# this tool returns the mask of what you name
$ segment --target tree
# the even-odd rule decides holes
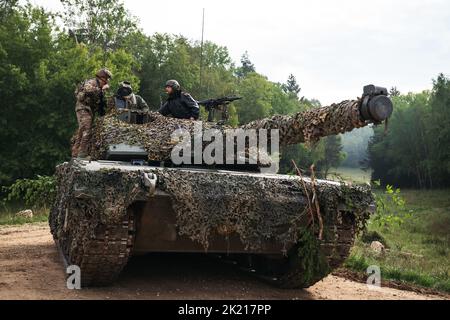
[[[342,164],[343,166],[357,168],[361,167],[367,157],[367,147],[370,139],[373,135],[373,129],[370,125],[366,127],[360,128],[346,133],[341,136],[342,140],[343,150],[347,155],[345,159]]]
[[[326,178],[331,167],[338,168],[345,156],[346,155],[342,151],[341,137],[337,135],[334,136],[328,136],[322,139],[315,148],[313,152],[313,155],[317,169],[317,170],[321,171],[323,178]]]
[[[17,6],[18,0],[0,0],[0,22],[3,22],[6,18],[8,15],[12,13],[14,8]]]
[[[291,173],[296,174],[295,170],[293,167],[292,161],[293,159],[299,168],[308,170],[308,169],[314,162],[312,150],[308,148],[303,144],[299,144],[297,145],[293,145],[285,146],[281,148],[281,153],[279,167],[279,173],[284,174]]]
[[[239,67],[236,71],[236,76],[237,74],[238,78],[242,78],[246,77],[249,73],[256,72],[255,69],[254,64],[250,61],[249,56],[247,51],[245,51],[241,58],[241,67]]]
[[[137,19],[126,10],[123,2],[116,0],[61,0],[65,10],[61,15],[66,27],[69,28],[80,43],[84,43],[91,48],[99,47],[106,52],[123,47],[126,41],[127,37],[138,31],[137,26]]]
[[[301,89],[296,80],[295,76],[292,74],[290,74],[286,83],[287,84],[283,84],[282,88],[291,98],[298,99],[298,94],[300,93]]]
[[[45,72],[45,64],[52,52],[51,43],[51,21],[42,9],[27,6],[11,8],[11,12],[5,16],[3,22],[0,26],[0,84],[2,88],[2,113],[0,131],[0,184],[4,185],[13,181],[16,177],[26,175],[33,171],[34,164],[30,156],[32,145],[37,139],[39,132],[37,127],[39,123],[36,117],[36,111],[42,101],[41,83],[38,82]]]
[[[400,92],[397,88],[398,87],[393,86],[395,87],[391,87],[390,91],[389,89],[389,94],[391,97],[395,97],[400,96],[401,93]]]
[[[372,178],[376,180],[380,179],[383,184],[395,184],[399,186],[426,188],[444,187],[450,185],[450,154],[448,146],[450,142],[450,80],[440,73],[433,83],[433,88],[431,92],[426,91],[419,93],[393,96],[394,112],[389,121],[389,131],[385,134],[383,128],[375,128],[375,134],[369,144],[369,163],[373,169]]]
[[[427,119],[426,126],[429,131],[428,144],[430,147],[430,155],[429,160],[435,177],[435,182],[441,185],[450,185],[450,99],[450,79],[446,77],[441,72],[437,78],[433,80],[433,87],[429,101],[430,109],[430,115]]]
[[[132,74],[135,63],[132,56],[123,50],[105,53],[99,49],[89,50],[85,45],[77,45],[64,33],[59,33],[51,27],[55,25],[52,16],[40,8],[29,6],[14,8],[0,27],[0,85],[2,89],[2,112],[0,133],[0,185],[6,185],[18,178],[29,178],[37,174],[52,174],[57,163],[70,159],[70,139],[76,128],[76,119],[74,109],[75,101],[74,92],[76,84],[85,79],[91,78],[100,67],[107,66],[118,79],[129,79],[135,87],[139,88],[139,79]],[[112,90],[117,89],[117,82],[112,82]]]
[[[286,115],[301,111],[306,109],[305,105],[300,103],[297,99],[293,98],[289,93],[287,93],[283,90],[283,86],[278,83],[271,83],[272,98],[271,99],[272,110],[271,114],[281,114]]]
[[[236,92],[236,83],[228,50],[209,41],[204,43],[203,48],[203,60],[202,85],[200,88],[200,43],[188,41],[185,37],[162,34],[156,34],[150,37],[147,37],[139,55],[142,62],[140,71],[138,72],[141,83],[141,94],[154,109],[157,109],[166,97],[163,89],[165,81],[169,79],[177,79],[183,88],[192,94],[192,96],[198,100],[232,94]]]
[[[269,116],[272,112],[272,106],[271,102],[273,97],[273,90],[272,92],[273,85],[263,76],[256,73],[251,73],[239,83],[238,92],[243,98],[243,99],[236,102],[238,116],[240,124],[248,123],[253,120],[260,119]]]

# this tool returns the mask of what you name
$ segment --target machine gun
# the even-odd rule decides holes
[[[228,119],[228,104],[236,100],[242,99],[242,97],[234,96],[228,96],[224,97],[215,99],[210,99],[199,101],[197,101],[198,104],[204,106],[207,111],[208,111],[208,122],[212,122],[214,120],[215,112],[216,110],[220,110],[222,113],[222,119],[218,122],[221,124],[225,123]]]

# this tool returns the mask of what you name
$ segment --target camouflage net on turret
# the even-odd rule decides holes
[[[249,129],[253,128],[262,129],[280,129],[280,145],[288,145],[302,143],[302,142],[313,143],[317,141],[322,137],[344,133],[369,124],[369,122],[363,121],[361,118],[359,109],[361,104],[361,100],[347,100],[339,103],[324,107],[315,108],[302,112],[297,113],[292,116],[275,115],[273,117],[260,120],[255,120],[241,127],[244,129]]]
[[[208,248],[211,237],[218,234],[225,236],[237,234],[245,246],[250,249],[260,249],[269,240],[286,245],[298,242],[301,228],[308,228],[317,233],[317,224],[312,227],[308,210],[304,187],[299,177],[289,176],[215,172],[211,171],[194,171],[164,168],[145,169],[158,177],[157,189],[164,191],[170,195],[175,213],[179,235],[184,235]],[[94,236],[94,232],[99,226],[119,223],[127,213],[127,208],[135,201],[145,201],[149,196],[142,178],[142,170],[124,171],[112,168],[95,171],[88,171],[76,161],[58,166],[57,170],[58,192],[51,214],[50,223],[53,235],[58,238],[62,231],[61,226],[68,230],[83,221],[90,221],[86,234],[76,236],[88,239]],[[339,219],[350,218],[356,229],[363,228],[369,214],[367,209],[373,200],[369,187],[359,186],[348,186],[318,181],[315,188],[325,226],[324,241],[335,241],[334,226],[339,224]],[[313,186],[308,179],[304,179],[305,185],[311,194]]]
[[[123,143],[143,146],[147,152],[149,160],[162,161],[170,160],[172,150],[176,143],[171,138],[172,133],[178,129],[184,129],[193,136],[196,123],[200,125],[203,132],[208,129],[216,129],[223,133],[223,138],[232,133],[233,128],[212,123],[195,121],[165,117],[156,112],[149,112],[149,122],[144,124],[129,124],[117,119],[114,110],[111,114],[96,120],[94,134],[92,141],[90,154],[93,159],[104,159],[107,150],[110,145]],[[254,129],[258,132],[262,129],[279,129],[280,146],[305,142],[315,142],[321,137],[342,133],[367,125],[369,122],[361,120],[359,109],[361,100],[349,100],[329,106],[311,109],[291,116],[283,116],[277,115],[270,118],[254,121],[240,127],[240,129]],[[259,164],[267,163],[267,159],[258,159]],[[203,142],[203,150],[209,143]],[[270,143],[270,134],[267,139]]]

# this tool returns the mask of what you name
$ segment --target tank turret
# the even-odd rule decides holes
[[[115,110],[104,118],[100,118],[97,122],[91,148],[91,158],[96,160],[105,159],[126,159],[126,154],[130,157],[146,158],[151,161],[170,163],[173,149],[176,145],[173,138],[174,133],[181,130],[193,139],[200,132],[203,137],[206,130],[219,132],[223,138],[224,158],[226,153],[226,137],[232,137],[237,134],[236,129],[241,129],[244,133],[253,130],[258,141],[262,136],[270,141],[271,136],[260,135],[261,130],[277,130],[280,147],[281,146],[305,142],[312,143],[325,136],[348,132],[356,128],[360,128],[372,123],[379,124],[389,117],[393,109],[392,103],[388,97],[386,89],[371,85],[365,86],[362,97],[355,100],[348,100],[328,106],[315,108],[292,115],[277,115],[260,120],[256,120],[236,128],[211,122],[176,119],[163,116],[156,112],[142,113],[138,111],[122,110]],[[210,144],[206,141],[202,141],[201,153]],[[258,165],[268,165],[258,158]],[[247,147],[246,158],[250,158]],[[227,163],[226,159],[222,159],[221,163]]]

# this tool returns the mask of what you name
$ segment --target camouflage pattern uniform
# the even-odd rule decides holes
[[[91,134],[92,121],[93,117],[93,112],[97,112],[101,101],[102,90],[98,79],[94,78],[86,81],[80,84],[75,92],[76,100],[76,104],[75,108],[78,124],[78,128],[72,150],[72,157],[85,156],[88,154],[88,147]]]
[[[126,104],[127,108],[133,110],[140,110],[146,112],[150,111],[149,110],[149,108],[145,100],[140,96],[133,93],[126,97],[124,97]]]

